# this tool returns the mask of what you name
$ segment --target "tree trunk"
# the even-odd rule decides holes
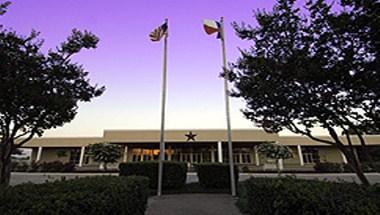
[[[11,155],[12,149],[11,151],[12,146],[11,142],[7,141],[0,143],[0,186],[8,186],[10,181],[11,171]]]
[[[107,169],[107,164],[108,163],[104,162],[104,170],[106,173]]]
[[[280,177],[282,172],[280,168],[279,159],[276,159],[276,165],[278,177]]]
[[[345,155],[349,164],[354,170],[357,176],[361,182],[362,184],[367,186],[371,184],[369,182],[368,180],[364,174],[359,160],[355,158],[357,157],[356,156],[345,148],[344,144],[340,141],[338,136],[335,130],[331,127],[327,127],[328,130],[330,135],[334,140],[335,141],[334,145]]]
[[[347,149],[343,148],[344,149],[340,149],[345,156],[346,156],[348,163],[355,172],[357,176],[361,182],[362,184],[367,186],[370,185],[370,184],[367,178],[364,174],[361,163],[360,162],[354,154],[349,152]]]

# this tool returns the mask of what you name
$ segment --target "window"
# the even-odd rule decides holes
[[[242,153],[242,159],[241,163],[251,163],[252,161],[251,162],[251,157],[250,153]]]
[[[241,163],[239,153],[233,153],[233,157],[234,163]]]
[[[246,152],[243,152],[239,153],[234,153],[234,162],[237,163],[243,164],[247,164],[252,162],[251,158],[251,154]]]
[[[141,161],[140,155],[134,154],[133,153],[132,160],[133,161]]]
[[[72,149],[70,152],[70,163],[79,164],[80,159],[80,155],[81,151],[80,149]]]
[[[202,161],[202,154],[200,153],[194,153],[193,156],[193,163],[201,163]]]
[[[305,164],[312,163],[316,163],[320,162],[320,159],[319,150],[315,148],[307,147],[302,149],[303,156],[303,160]]]

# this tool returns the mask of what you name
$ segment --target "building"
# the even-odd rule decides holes
[[[33,139],[22,147],[32,149],[32,160],[36,162],[48,162],[52,161],[73,162],[80,168],[87,168],[100,166],[99,164],[91,160],[86,153],[86,147],[90,144],[104,142],[118,144],[122,145],[124,149],[119,162],[157,160],[159,155],[159,144],[160,130],[105,130],[102,137],[90,137],[86,138],[82,137],[38,138]],[[312,169],[316,162],[327,162],[346,163],[347,161],[344,155],[335,148],[329,145],[313,141],[308,138],[299,136],[281,136],[277,134],[270,134],[260,130],[244,129],[246,130],[233,130],[232,133],[234,156],[234,162],[243,170],[247,170],[268,169],[275,168],[275,164],[273,160],[268,159],[257,153],[256,146],[261,143],[268,142],[275,142],[291,147],[294,158],[279,162],[279,167],[290,170],[305,170]],[[193,163],[212,162],[228,162],[227,139],[226,130],[167,130],[165,134],[166,149],[165,154],[167,160],[183,161],[188,163],[191,168]],[[367,135],[365,138],[368,146],[373,147],[380,147],[380,135]],[[353,146],[360,146],[359,140],[353,137]],[[327,139],[330,137],[319,137]],[[342,137],[344,143],[346,139]]]

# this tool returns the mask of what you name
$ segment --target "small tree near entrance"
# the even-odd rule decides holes
[[[279,175],[281,174],[280,161],[280,159],[284,160],[292,158],[293,156],[292,150],[289,147],[281,145],[274,143],[264,143],[259,145],[258,144],[257,149],[258,153],[263,155],[267,157],[267,158],[274,159],[276,162],[276,167]]]
[[[100,169],[102,166],[106,172],[107,168],[107,164],[117,162],[118,160],[121,156],[121,147],[120,145],[105,143],[95,143],[97,144],[92,144],[88,146],[89,151],[88,152],[88,153],[93,160],[97,162],[100,162]]]

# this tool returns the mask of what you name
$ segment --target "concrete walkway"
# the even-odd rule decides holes
[[[242,215],[238,209],[235,205],[235,201],[233,197],[229,195],[225,194],[179,194],[177,195],[166,195],[159,197],[155,196],[148,199],[148,208],[146,214],[149,215]]]

